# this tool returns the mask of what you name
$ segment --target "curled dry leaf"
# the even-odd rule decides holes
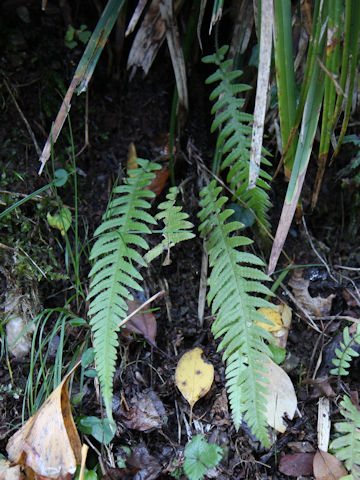
[[[159,196],[162,191],[163,190],[168,179],[170,174],[170,170],[168,166],[164,165],[161,169],[154,171],[155,176],[152,180],[150,184],[151,185],[146,186],[145,189],[150,190],[157,196]]]
[[[309,280],[303,278],[303,273],[302,269],[294,269],[289,284],[297,301],[304,310],[310,315],[320,316],[324,316],[329,315],[332,305],[332,301],[336,294],[332,294],[325,298],[320,297],[322,296],[312,297],[308,291],[310,282]]]
[[[314,457],[313,462],[313,469],[315,480],[338,480],[343,477],[347,475],[347,471],[339,459],[327,452],[320,450],[318,450]]]
[[[284,370],[272,361],[269,358],[265,366],[267,373],[262,373],[269,382],[265,385],[269,393],[265,395],[267,402],[266,416],[268,424],[279,432],[285,432],[286,426],[283,421],[283,416],[287,415],[289,419],[292,419],[295,413],[297,402],[295,391],[292,383],[289,377]]]
[[[161,428],[166,420],[166,412],[163,403],[154,391],[150,390],[151,391],[136,394],[129,403],[129,408],[127,409],[121,406],[120,414],[122,423],[129,428],[141,431],[147,431],[156,428]]]
[[[81,442],[72,417],[68,391],[68,379],[72,372],[70,372],[46,400],[42,406],[25,424],[22,428],[11,437],[6,447],[9,458],[14,464],[25,466],[37,476],[41,476],[44,479],[61,479],[74,474],[77,466],[81,461]]]
[[[157,323],[155,317],[152,312],[146,311],[141,311],[133,316],[126,324],[121,330],[121,333],[126,336],[130,336],[131,333],[135,333],[143,336],[147,342],[151,345],[156,347]],[[142,305],[141,303],[136,301],[126,300],[129,307],[128,315]]]
[[[183,355],[178,363],[175,374],[175,382],[180,391],[191,407],[210,390],[214,377],[214,369],[213,365],[203,360],[202,356],[203,350],[197,347]]]

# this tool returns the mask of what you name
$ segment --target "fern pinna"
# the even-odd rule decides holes
[[[350,475],[342,478],[350,480],[360,480],[360,413],[357,407],[353,404],[348,396],[344,396],[344,400],[340,402],[340,412],[345,419],[345,421],[336,423],[335,426],[336,430],[340,433],[340,436],[336,438],[331,442],[330,446],[335,452],[337,457],[344,462],[347,469],[350,473]]]
[[[146,200],[154,197],[154,193],[145,188],[155,176],[153,171],[162,168],[157,164],[138,159],[139,168],[129,171],[129,175],[124,184],[114,188],[114,198],[109,204],[102,223],[93,234],[98,238],[91,251],[90,259],[94,264],[89,274],[91,278],[89,294],[87,298],[90,302],[89,311],[90,323],[94,336],[94,343],[96,366],[106,409],[108,417],[112,421],[112,402],[113,380],[118,342],[117,332],[120,321],[126,317],[128,308],[125,300],[133,298],[128,289],[143,290],[139,283],[143,278],[136,268],[136,264],[145,265],[143,258],[139,252],[134,247],[147,250],[148,244],[141,235],[150,233],[150,228],[145,224],[156,224],[156,220],[145,210],[150,207],[150,203]]]
[[[207,249],[209,253],[209,262],[212,269],[208,282],[210,287],[208,295],[208,301],[217,317],[212,326],[212,332],[216,338],[223,336],[218,349],[224,349],[223,359],[227,362],[226,373],[227,385],[234,424],[238,428],[244,418],[258,439],[266,446],[270,444],[265,415],[266,407],[266,381],[263,375],[264,367],[270,352],[263,339],[270,340],[270,334],[255,322],[264,322],[263,314],[257,312],[257,307],[272,307],[270,303],[263,299],[259,294],[272,295],[269,289],[260,282],[271,280],[259,267],[264,266],[263,262],[253,254],[238,249],[252,243],[251,239],[234,234],[243,225],[239,222],[228,220],[234,210],[222,209],[228,198],[219,196],[221,188],[213,181],[200,192],[201,197],[199,217],[202,223],[199,228],[202,235],[207,238]]]
[[[349,327],[345,327],[343,333],[343,342],[340,343],[340,348],[335,348],[335,354],[337,358],[332,359],[332,362],[336,368],[333,369],[329,372],[334,375],[348,375],[348,370],[352,359],[359,356],[359,353],[352,348],[356,343],[360,346],[360,324],[358,324],[355,334],[352,337],[349,332]]]
[[[221,165],[221,169],[228,169],[227,182],[234,194],[234,200],[239,199],[247,205],[256,215],[260,223],[265,226],[269,226],[266,213],[270,205],[269,198],[267,192],[269,188],[267,181],[271,179],[270,175],[261,168],[257,182],[256,188],[248,189],[249,167],[252,129],[250,125],[253,120],[253,116],[242,111],[245,100],[237,95],[251,88],[247,85],[235,82],[243,73],[239,70],[232,70],[232,60],[224,60],[229,46],[222,46],[215,54],[205,57],[201,60],[206,63],[213,63],[218,67],[215,73],[207,78],[206,83],[220,82],[210,95],[210,100],[216,100],[211,113],[216,115],[211,128],[212,133],[219,129],[217,147],[225,157]],[[262,164],[267,165],[272,165],[267,159],[262,156]]]

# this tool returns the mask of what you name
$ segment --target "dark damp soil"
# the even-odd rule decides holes
[[[123,446],[132,447],[132,453],[127,462],[127,471],[114,468],[112,478],[173,478],[183,459],[183,450],[188,440],[189,407],[174,384],[174,373],[179,357],[190,348],[200,347],[215,369],[215,380],[208,394],[194,406],[192,429],[225,447],[226,455],[217,469],[208,474],[221,479],[288,479],[279,470],[279,462],[284,455],[301,451],[300,443],[306,445],[311,454],[317,447],[317,400],[322,393],[307,381],[314,375],[320,353],[328,360],[345,321],[336,317],[358,317],[358,269],[360,257],[356,220],[360,204],[350,200],[358,196],[355,185],[344,185],[335,175],[355,153],[346,145],[343,155],[326,172],[317,208],[312,212],[310,206],[311,194],[316,167],[313,161],[302,193],[307,231],[300,217],[294,221],[284,248],[294,263],[305,266],[303,275],[308,281],[311,297],[334,295],[331,310],[313,326],[292,299],[287,276],[276,293],[293,308],[293,319],[286,348],[294,363],[289,373],[298,397],[298,412],[270,451],[263,449],[245,423],[237,433],[232,423],[225,394],[225,369],[210,329],[214,317],[206,307],[202,326],[198,319],[198,297],[203,249],[202,241],[197,239],[174,248],[169,267],[157,262],[143,275],[146,298],[164,288],[166,295],[154,303],[157,328],[156,348],[139,337],[124,340],[120,349],[114,384],[114,415],[119,428],[111,445],[114,459],[125,456]],[[0,24],[0,91],[1,95],[0,154],[1,179],[0,204],[4,208],[47,184],[53,168],[72,169],[69,127],[65,126],[56,145],[53,163],[42,176],[38,176],[38,157],[24,119],[28,122],[40,147],[44,144],[82,52],[82,45],[71,50],[63,44],[68,21],[93,29],[98,17],[97,2],[67,4],[62,9],[57,2],[49,3],[46,12],[40,12],[37,1],[4,1]],[[163,46],[148,75],[144,77],[139,70],[130,81],[125,62],[133,38],[126,40],[120,56],[115,37],[106,46],[87,94],[73,97],[70,119],[76,154],[83,148],[86,127],[89,133],[89,144],[76,158],[78,198],[79,238],[86,246],[81,259],[78,275],[85,290],[88,286],[90,240],[103,215],[114,183],[125,174],[129,143],[134,142],[139,157],[166,162],[160,153],[167,145],[174,80],[173,70],[167,49]],[[25,203],[1,224],[1,303],[5,302],[7,290],[16,287],[23,296],[31,288],[39,302],[33,314],[47,308],[63,307],[73,294],[67,272],[68,252],[59,231],[50,228],[46,220],[47,213],[56,211],[55,197],[49,189]],[[215,138],[209,134],[211,121],[209,90],[203,83],[210,71],[199,62],[192,64],[189,86],[191,108],[181,136],[176,143],[175,181],[182,185],[181,202],[197,227],[198,193],[201,186],[199,161],[211,168]],[[25,388],[31,363],[28,355],[17,360],[7,354],[4,331],[2,325],[0,377],[0,453],[6,455],[6,443],[21,423]],[[124,407],[150,397],[163,418],[159,425],[144,431],[128,427],[135,418],[124,420]],[[75,420],[81,415],[102,417],[95,379],[84,380],[82,404],[74,407]],[[21,279],[14,274],[13,248],[20,245],[47,276],[35,274],[33,267]],[[274,234],[287,186],[281,173],[272,184],[270,215]],[[78,326],[69,333],[63,358],[66,367],[87,333]],[[88,461],[90,467],[97,462],[97,452],[102,451],[105,468],[109,457],[96,440],[89,436],[92,446]],[[74,183],[70,181],[58,193],[66,206],[74,207]],[[87,304],[71,300],[66,307],[77,316],[86,318]],[[279,159],[274,140],[269,136],[267,149],[273,154],[274,170]],[[359,380],[353,376],[348,381],[348,389],[356,390]],[[323,363],[319,370],[326,381],[330,366]],[[268,256],[267,245],[262,245],[257,254]],[[55,323],[55,317],[44,328],[48,334]],[[165,198],[166,188],[155,201],[154,206]],[[46,368],[51,368],[54,353],[48,357]],[[278,269],[287,265],[282,257]],[[73,393],[79,388],[75,377]],[[337,418],[334,404],[332,421]],[[248,234],[257,237],[255,229]],[[84,112],[88,100],[88,116]],[[326,268],[319,256],[326,260]]]

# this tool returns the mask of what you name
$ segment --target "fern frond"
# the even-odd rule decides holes
[[[353,480],[360,480],[360,412],[352,402],[348,396],[344,396],[343,400],[340,404],[340,412],[346,421],[337,423],[335,425],[336,430],[340,432],[341,436],[333,440],[330,446],[335,452],[337,457],[344,462],[346,467],[351,473]]]
[[[181,207],[175,205],[178,189],[177,187],[171,187],[167,196],[166,195],[167,201],[161,203],[158,207],[160,211],[155,217],[156,220],[163,220],[164,224],[164,227],[161,232],[164,238],[161,243],[157,245],[145,255],[145,261],[149,263],[165,251],[167,251],[167,260],[169,263],[169,252],[171,248],[180,242],[193,238],[195,236],[192,232],[188,231],[193,228],[193,224],[187,220],[188,214],[182,211]]]
[[[360,345],[360,324],[358,324],[355,334],[352,337],[349,332],[349,327],[345,327],[343,333],[343,342],[340,343],[340,348],[335,348],[335,354],[337,358],[332,359],[332,362],[336,368],[332,369],[330,372],[331,374],[344,376],[349,374],[348,370],[350,366],[350,363],[354,357],[358,357],[359,353],[350,347],[356,343]]]
[[[266,408],[266,382],[263,372],[267,356],[271,356],[268,346],[264,343],[264,339],[270,340],[270,334],[254,322],[263,320],[263,316],[256,311],[257,307],[273,306],[256,294],[273,295],[260,281],[269,281],[269,277],[258,268],[263,266],[263,262],[253,254],[237,249],[253,242],[246,237],[234,234],[242,225],[241,223],[228,221],[233,211],[229,209],[222,210],[227,201],[226,197],[220,196],[221,188],[213,181],[200,192],[201,197],[199,217],[202,223],[199,228],[202,235],[207,238],[207,249],[209,253],[209,263],[212,269],[208,282],[210,287],[208,295],[208,302],[217,317],[212,326],[212,332],[216,338],[223,336],[218,349],[224,349],[223,358],[227,363],[226,373],[227,385],[234,423],[237,429],[244,418],[262,444],[266,446],[270,444],[265,414]]]
[[[236,95],[252,88],[244,84],[234,83],[243,73],[239,70],[231,70],[232,60],[224,60],[228,47],[223,45],[215,54],[203,58],[204,63],[214,63],[218,68],[216,72],[207,78],[206,83],[220,82],[210,95],[210,100],[216,100],[211,112],[216,115],[210,131],[220,129],[217,142],[217,148],[222,147],[222,152],[225,156],[220,169],[228,169],[227,182],[234,194],[234,202],[238,198],[254,211],[261,224],[268,227],[267,211],[270,206],[270,202],[267,192],[269,186],[267,182],[272,177],[261,168],[256,188],[248,189],[250,152],[252,129],[250,125],[253,120],[253,116],[240,110],[244,107],[244,99]],[[262,165],[272,165],[266,158],[262,157]]]
[[[128,307],[125,299],[132,299],[129,289],[142,290],[140,283],[142,279],[141,275],[136,268],[136,264],[144,265],[144,260],[136,248],[148,249],[148,243],[140,236],[151,232],[147,224],[156,224],[155,219],[144,210],[150,208],[150,203],[146,200],[155,197],[154,193],[145,188],[155,175],[151,172],[161,167],[157,164],[138,159],[139,168],[130,171],[129,176],[123,184],[114,189],[114,198],[109,204],[101,225],[96,230],[93,236],[98,237],[92,248],[90,258],[94,263],[89,275],[91,279],[89,294],[87,298],[90,302],[89,311],[90,323],[94,336],[94,343],[96,366],[106,409],[108,417],[112,421],[112,401],[113,381],[118,343],[118,326],[121,320],[126,317]]]

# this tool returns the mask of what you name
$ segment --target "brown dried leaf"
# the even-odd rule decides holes
[[[315,398],[319,396],[332,397],[336,397],[336,395],[329,382],[329,377],[327,376],[323,376],[325,377],[320,377],[316,379],[304,379],[303,383],[312,385],[317,388],[315,389],[314,394]]]
[[[293,441],[295,442],[291,442],[287,443],[287,446],[297,453],[310,453],[315,452],[315,449],[310,442],[306,441]]]
[[[313,297],[310,295],[308,290],[310,281],[303,278],[303,273],[302,269],[294,269],[289,284],[297,301],[304,310],[310,315],[320,316],[324,316],[329,315],[332,305],[332,301],[336,294],[332,294],[325,298],[320,297],[322,296]]]
[[[169,177],[170,173],[169,167],[165,165],[165,166],[160,169],[153,172],[155,175],[150,184],[150,185],[146,186],[145,189],[150,190],[157,196],[162,192]]]
[[[146,311],[141,311],[135,315],[127,322],[125,327],[121,329],[121,334],[128,336],[132,333],[135,333],[143,336],[146,341],[151,345],[156,347],[157,323],[155,317],[152,312]],[[142,304],[136,301],[126,300],[129,307],[128,315],[129,314],[138,308]]]
[[[81,443],[71,412],[68,390],[68,379],[72,372],[70,372],[46,400],[42,406],[25,424],[22,428],[11,437],[6,447],[9,458],[14,463],[25,466],[32,470],[36,475],[53,479],[64,478],[75,473],[76,467],[81,461]]]
[[[302,475],[312,475],[313,471],[313,465],[314,453],[296,453],[286,455],[280,458],[279,471],[284,474],[290,476],[298,477]]]
[[[216,399],[211,409],[211,413],[214,417],[213,421],[217,426],[224,425],[231,425],[229,418],[228,402],[226,390],[224,387],[221,393]]]
[[[161,428],[163,425],[166,418],[166,412],[163,403],[154,391],[150,390],[151,391],[136,394],[131,400],[129,404],[129,409],[127,410],[122,406],[120,411],[121,421],[127,427],[135,430],[146,431],[156,428]]]
[[[339,459],[327,452],[321,451],[323,450],[318,450],[314,457],[313,462],[313,468],[314,476],[316,480],[338,480],[348,474],[342,463]]]

